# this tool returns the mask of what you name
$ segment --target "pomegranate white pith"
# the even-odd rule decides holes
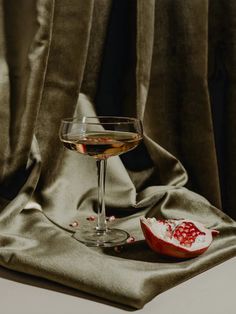
[[[212,230],[207,228],[200,223],[195,221],[182,219],[168,219],[156,220],[156,218],[146,218],[142,217],[140,221],[143,233],[148,244],[153,250],[163,255],[181,258],[188,258],[197,256],[205,252],[210,245],[213,239],[212,235],[217,235],[219,232],[216,230]]]

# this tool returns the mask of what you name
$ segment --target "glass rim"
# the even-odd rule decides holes
[[[87,124],[94,125],[107,124],[105,125],[114,124],[118,124],[116,125],[123,124],[133,124],[134,122],[139,123],[141,123],[141,120],[137,118],[132,117],[118,116],[86,116],[80,117],[76,116],[74,117],[70,117],[61,119],[61,123],[72,123]],[[86,121],[86,119],[92,119],[90,120],[97,119],[109,119],[113,120],[111,119],[115,120],[113,121],[108,122],[104,121],[98,122]],[[116,119],[117,121],[117,122],[115,121]]]

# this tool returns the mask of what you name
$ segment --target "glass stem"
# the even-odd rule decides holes
[[[106,159],[99,159],[95,162],[97,162],[98,180],[98,208],[97,223],[96,230],[100,232],[106,232],[107,230],[106,216],[105,205],[105,185],[107,161]]]

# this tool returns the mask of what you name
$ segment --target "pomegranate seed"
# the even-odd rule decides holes
[[[112,216],[105,218],[110,222],[115,220],[117,218],[115,216]]]
[[[131,243],[135,242],[135,238],[133,236],[129,237],[126,241],[127,243]]]
[[[93,221],[97,218],[96,217],[92,215],[86,218],[88,221]]]
[[[114,246],[114,250],[116,253],[120,253],[122,251],[123,247],[121,246],[116,246],[115,248]]]
[[[68,225],[72,227],[77,227],[78,226],[78,222],[76,221],[73,222]]]

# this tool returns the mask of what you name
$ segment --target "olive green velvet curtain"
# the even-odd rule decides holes
[[[110,0],[17,0],[0,0],[0,250],[0,265],[15,270],[46,278],[109,300],[138,308],[142,306],[157,294],[235,255],[236,241],[236,225],[232,218],[236,217],[236,195],[235,191],[236,173],[236,123],[235,88],[236,58],[235,48],[236,36],[235,14],[236,4],[233,0],[225,1],[195,0],[191,1],[151,0],[122,1]],[[72,238],[73,229],[69,226],[74,220],[91,215],[96,201],[96,168],[94,160],[63,149],[58,138],[58,130],[61,118],[75,114],[82,115],[90,114],[123,115],[136,116],[142,119],[144,128],[144,143],[136,150],[119,158],[111,158],[108,163],[107,188],[106,200],[109,213],[122,218],[115,221],[115,225],[126,229],[138,240],[132,245],[128,245],[120,254],[108,249],[104,251],[86,247]],[[150,250],[145,244],[138,220],[143,215],[171,218],[192,218],[221,231],[220,235],[204,255],[192,260],[175,262],[163,259]]]
[[[234,90],[235,74],[235,10],[235,1],[155,1],[155,19],[153,32],[145,32],[150,36],[148,40],[154,39],[152,61],[150,71],[149,86],[144,117],[144,121],[148,128],[147,132],[161,145],[180,159],[184,165],[189,175],[188,186],[204,196],[216,206],[221,208],[235,218],[235,177],[236,173],[235,164],[235,129],[236,131]]]

